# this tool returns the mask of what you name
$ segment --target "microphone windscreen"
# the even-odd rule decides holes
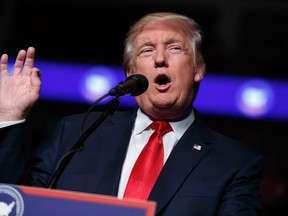
[[[133,96],[137,96],[145,92],[148,88],[148,84],[149,85],[147,78],[144,75],[140,74],[134,74],[132,75],[128,77],[127,77],[126,81],[131,79],[136,81],[137,82],[137,86],[135,90],[130,94]]]

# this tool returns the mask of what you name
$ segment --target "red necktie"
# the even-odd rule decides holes
[[[172,129],[169,123],[160,121],[156,121],[151,124],[150,127],[155,130],[151,136],[148,142],[141,152],[136,162],[135,163],[130,175],[126,188],[124,195],[125,198],[133,198],[146,200],[148,197],[156,181],[163,166],[164,156],[163,143],[162,139],[163,135],[167,133],[172,130]]]

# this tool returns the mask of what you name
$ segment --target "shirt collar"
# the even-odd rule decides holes
[[[192,108],[191,111],[187,117],[178,121],[169,122],[177,138],[180,139],[181,137],[188,128],[194,121],[195,119],[194,111]],[[152,120],[146,115],[142,112],[140,108],[139,108],[137,112],[137,115],[134,128],[134,135],[136,135],[142,133],[152,122]]]
[[[137,115],[134,128],[134,134],[136,135],[142,133],[153,121],[146,115],[142,112],[140,108],[139,108],[137,112]]]

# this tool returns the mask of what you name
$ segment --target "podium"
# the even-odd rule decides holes
[[[111,196],[97,195],[86,193],[68,191],[33,187],[17,185],[3,184],[0,183],[0,215],[14,216],[91,216],[154,216],[156,205],[156,203],[151,201],[123,200]]]

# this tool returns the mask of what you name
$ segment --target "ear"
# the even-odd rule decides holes
[[[200,82],[203,78],[205,74],[205,64],[201,64],[203,65],[198,65],[200,66],[196,68],[196,72],[194,77],[194,81],[196,82]]]
[[[132,70],[129,70],[125,71],[126,78],[127,77],[133,74],[133,71]]]

